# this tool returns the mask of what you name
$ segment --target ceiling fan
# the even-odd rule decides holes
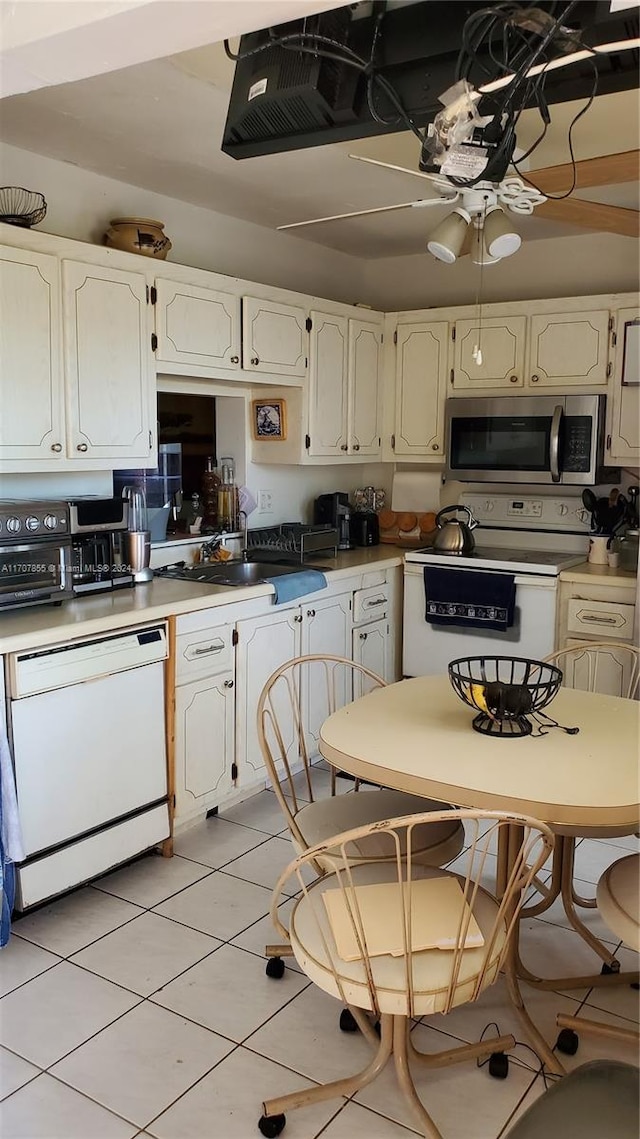
[[[639,215],[637,211],[574,197],[551,198],[547,196],[561,191],[575,179],[575,190],[638,180],[640,151],[634,150],[541,169],[517,176],[505,176],[500,182],[478,181],[472,187],[459,186],[445,175],[413,170],[357,155],[348,156],[353,159],[428,180],[436,192],[436,196],[397,204],[307,220],[276,227],[283,230],[411,208],[421,208],[450,204],[456,207],[439,224],[429,237],[427,248],[438,260],[451,264],[469,251],[475,264],[491,264],[515,253],[521,245],[521,238],[509,217],[535,214],[582,228],[635,237],[639,236]]]

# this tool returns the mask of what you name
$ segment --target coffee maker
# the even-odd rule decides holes
[[[76,499],[68,502],[69,518],[72,548],[71,580],[73,593],[77,595],[88,593],[108,591],[121,586],[133,586],[134,578],[129,563],[127,547],[128,505],[121,497],[104,498],[96,496]]]
[[[351,524],[352,510],[347,492],[334,492],[328,494],[324,494],[315,499],[314,506],[314,523],[334,526],[338,532],[338,550],[348,550],[354,548],[351,539]]]

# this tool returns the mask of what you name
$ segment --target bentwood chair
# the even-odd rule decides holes
[[[639,1072],[635,1066],[614,1061],[597,1060],[579,1067],[547,1089],[510,1128],[505,1139],[570,1139],[574,1136],[580,1139],[637,1139],[640,1132],[640,1097]]]
[[[563,672],[563,683],[567,686],[589,691],[622,696],[629,699],[637,698],[640,679],[640,649],[630,644],[611,642],[584,642],[555,652],[546,658],[547,662],[557,665]],[[576,908],[595,909],[597,900],[581,897],[573,885],[576,835],[556,833],[551,883],[546,885],[536,884],[543,901],[526,909],[525,916],[532,916],[544,912],[555,898],[561,896],[565,911],[573,928],[603,961],[602,973],[611,973],[619,971],[619,964],[609,948],[596,938],[579,918]],[[597,838],[618,837],[620,830],[598,827]],[[602,764],[610,763],[610,757],[602,755]]]
[[[448,805],[390,789],[360,790],[359,783],[354,784],[357,793],[338,794],[336,772],[318,761],[317,734],[323,721],[354,698],[384,686],[386,681],[363,665],[339,656],[306,655],[290,660],[276,670],[267,681],[259,698],[257,714],[259,740],[268,775],[286,821],[295,851],[300,854],[337,833],[393,817],[428,811],[444,811]],[[464,846],[464,827],[453,815],[444,815],[438,824],[418,829],[414,836],[414,859],[432,866],[441,866],[455,859]],[[376,832],[372,831],[362,838],[351,853],[355,861],[385,860]],[[267,975],[281,978],[283,967],[281,957],[291,955],[287,946],[267,946]],[[333,869],[330,857],[324,853],[315,860],[314,869],[318,874]]]
[[[439,1067],[491,1055],[490,1072],[503,1078],[509,1065],[504,1053],[515,1046],[514,1036],[506,1035],[425,1055],[411,1043],[411,1019],[447,1012],[465,1003],[476,1001],[504,969],[510,999],[543,1061],[556,1073],[564,1071],[527,1016],[517,983],[513,948],[520,907],[533,878],[553,849],[553,835],[545,825],[527,817],[504,813],[455,809],[374,822],[326,840],[305,851],[284,870],[273,893],[271,915],[282,936],[289,940],[298,965],[317,986],[352,1008],[380,1018],[380,1040],[368,1024],[364,1030],[376,1051],[361,1073],[265,1101],[258,1129],[266,1136],[278,1136],[286,1124],[285,1112],[331,1098],[351,1095],[377,1078],[392,1056],[399,1086],[409,1105],[419,1134],[435,1139],[443,1136],[418,1096],[410,1066]],[[427,866],[420,859],[425,832],[451,819],[468,825],[467,875]],[[492,841],[503,827],[518,837],[509,880],[500,900],[480,885]],[[287,929],[281,922],[278,910],[284,887],[289,896],[301,890],[294,902]],[[363,863],[360,853],[371,837],[385,859]],[[333,869],[309,883],[308,869],[320,863]]]

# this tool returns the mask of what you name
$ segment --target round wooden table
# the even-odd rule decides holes
[[[619,964],[609,947],[602,944],[580,920],[571,901],[574,844],[568,836],[624,835],[639,830],[639,703],[631,700],[563,688],[546,711],[563,726],[580,728],[574,736],[558,728],[520,738],[496,738],[482,735],[472,729],[473,712],[454,692],[446,675],[410,679],[376,690],[335,713],[322,725],[319,748],[327,762],[362,779],[463,807],[510,811],[535,817],[551,826],[556,834],[556,856],[550,885],[538,885],[543,900],[524,909],[522,917],[540,915],[561,895],[571,925],[604,962],[603,973],[577,977],[545,978],[531,973],[522,962],[516,946],[518,975],[533,985],[549,989],[620,983],[636,976],[619,974]],[[511,869],[507,841],[498,849],[497,892],[501,894]]]

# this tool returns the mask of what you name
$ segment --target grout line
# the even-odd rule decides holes
[[[527,1097],[533,1088],[537,1080],[545,1081],[541,1070],[539,1071],[525,1090],[523,1094],[513,1108],[495,1139],[503,1139],[507,1134],[506,1130],[526,1097]]]

